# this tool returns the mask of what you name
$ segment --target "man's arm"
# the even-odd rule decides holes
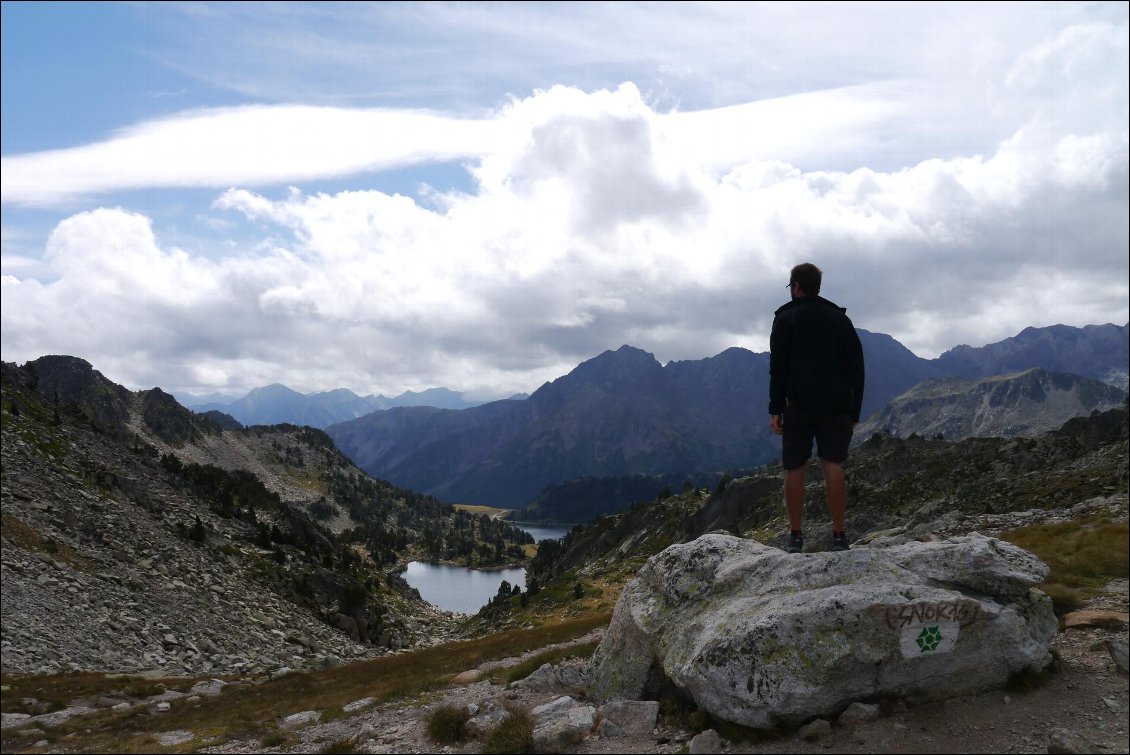
[[[770,341],[770,399],[768,411],[772,415],[777,416],[783,413],[787,404],[787,382],[791,343],[786,327],[779,317],[775,317],[773,324]]]
[[[849,319],[847,352],[848,356],[845,373],[845,377],[853,393],[853,405],[852,418],[855,423],[860,422],[865,384],[865,369],[864,356],[861,342],[855,329]]]

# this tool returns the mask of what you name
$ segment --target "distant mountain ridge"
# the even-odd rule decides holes
[[[767,427],[768,355],[733,347],[711,358],[659,364],[651,354],[627,345],[583,362],[569,374],[542,386],[524,402],[496,402],[458,412],[404,408],[378,412],[326,428],[341,449],[369,473],[450,501],[521,507],[534,499],[545,487],[580,478],[711,472],[755,466],[777,459],[780,444]],[[1025,359],[1047,359],[1057,364],[1073,362],[1090,374],[1115,375],[1126,368],[1128,326],[1099,326],[1028,329],[1014,339],[978,349],[959,347],[933,360],[920,358],[890,336],[858,329],[868,372],[863,413],[864,418],[924,380],[954,377],[953,369],[977,373],[1008,365],[1010,370],[1049,367],[1039,362],[1011,367]]]
[[[962,345],[949,350],[933,361],[945,375],[968,377],[983,377],[1021,371],[1037,367],[1053,372],[1068,373],[1099,380],[1124,389],[1128,388],[1128,363],[1130,359],[1128,340],[1129,325],[1087,325],[1081,328],[1059,325],[1042,328],[1028,327],[1016,336],[978,348]]]
[[[577,478],[710,472],[765,463],[778,453],[775,439],[767,429],[769,355],[735,347],[709,358],[660,364],[651,353],[626,345],[581,363],[570,373],[542,386],[524,402],[497,402],[455,413],[420,409],[395,409],[326,428],[337,444],[364,470],[380,470],[383,477],[447,500],[515,507],[528,503],[547,486]],[[864,412],[875,409],[924,378],[938,375],[936,368],[888,336],[859,330],[872,384],[865,397]]]
[[[363,468],[383,468],[389,476],[419,480],[447,500],[514,506],[527,502],[549,483],[588,475],[607,476],[712,467],[720,461],[727,466],[767,453],[770,449],[758,426],[765,407],[748,401],[747,386],[761,382],[767,391],[767,359],[743,349],[732,348],[710,359],[661,366],[652,355],[628,345],[586,361],[569,374],[542,386],[523,402],[501,401],[457,412],[420,408],[392,409],[326,428],[337,444]],[[712,420],[725,413],[733,420],[722,425]]]
[[[289,423],[323,429],[329,425],[354,419],[376,411],[405,406],[427,406],[445,409],[461,410],[485,403],[466,399],[463,393],[444,388],[432,388],[421,392],[407,391],[393,398],[380,395],[360,396],[346,388],[310,394],[302,394],[281,384],[277,383],[253,389],[242,398],[227,403],[213,400],[195,401],[188,397],[181,403],[197,412],[219,411],[230,416],[245,426]]]

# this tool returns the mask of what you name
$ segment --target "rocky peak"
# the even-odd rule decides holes
[[[158,388],[154,388],[139,394],[141,416],[148,430],[170,446],[179,448],[194,438],[197,433],[207,433],[218,435],[222,429],[215,421],[201,415],[197,415],[180,405],[174,397]]]
[[[27,363],[22,369],[31,377],[24,383],[58,407],[76,406],[97,429],[114,437],[124,437],[129,419],[129,405],[132,395],[129,390],[110,381],[88,362],[80,358],[60,355],[48,355]]]
[[[610,350],[580,364],[569,373],[536,391],[531,398],[535,401],[545,398],[547,394],[558,396],[569,396],[577,394],[586,388],[594,388],[605,394],[622,397],[637,397],[654,391],[662,379],[663,368],[651,353],[625,344],[615,351]]]

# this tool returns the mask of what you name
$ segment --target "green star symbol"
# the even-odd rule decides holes
[[[943,638],[942,637],[937,626],[924,627],[916,639],[921,652],[934,651],[938,646]]]

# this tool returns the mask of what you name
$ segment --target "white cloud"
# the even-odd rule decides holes
[[[1023,130],[987,157],[930,160],[902,170],[806,171],[786,162],[751,159],[724,170],[702,164],[699,152],[670,149],[672,116],[653,112],[633,87],[590,94],[558,88],[515,103],[499,116],[498,129],[508,135],[475,168],[476,192],[441,195],[435,208],[374,190],[307,195],[295,188],[278,200],[242,188],[223,191],[212,207],[225,221],[249,220],[265,237],[236,255],[213,262],[195,251],[162,246],[147,218],[118,208],[81,213],[60,223],[46,246],[55,281],[4,279],[3,338],[6,357],[32,358],[47,352],[80,353],[135,386],[159,383],[177,390],[238,389],[280,380],[306,391],[345,385],[361,392],[391,392],[434,385],[500,393],[532,389],[598,352],[627,343],[654,351],[662,360],[707,357],[737,343],[763,350],[772,310],[781,303],[788,267],[809,258],[826,269],[825,295],[847,306],[858,327],[890,333],[927,357],[959,342],[983,343],[1013,335],[1024,326],[1127,320],[1126,134],[1066,134],[1050,146]],[[1086,265],[1071,263],[1086,242]]]
[[[638,29],[625,54],[674,80],[719,81],[709,100],[723,105],[690,112],[671,107],[660,76],[646,85],[552,86],[467,118],[435,111],[281,105],[201,110],[140,124],[98,144],[3,158],[3,206],[48,205],[130,188],[195,186],[215,189],[212,207],[198,213],[198,226],[220,237],[219,249],[198,246],[130,208],[95,208],[58,222],[38,272],[5,217],[2,319],[4,358],[22,360],[50,352],[79,354],[122,383],[198,392],[237,391],[279,380],[303,391],[339,387],[389,393],[441,385],[483,393],[529,391],[598,352],[630,342],[665,359],[700,359],[734,345],[765,350],[772,310],[783,301],[787,269],[806,258],[826,269],[825,295],[847,307],[858,327],[891,334],[925,357],[960,343],[985,344],[1031,326],[1128,321],[1128,60],[1125,9],[1075,23],[1076,6],[991,6],[1008,35],[981,35],[972,6],[932,6],[908,15],[904,6],[817,5],[837,23],[805,25],[786,6],[678,5],[669,15],[640,14],[627,4],[583,5],[576,17],[551,4],[551,23],[524,50],[566,45],[585,66],[598,64],[608,27]],[[467,192],[428,192],[421,200],[363,188],[367,172],[452,160],[464,163],[473,183]],[[445,30],[476,29],[485,39],[502,40],[514,30],[506,18],[465,5],[447,9]],[[350,175],[352,190],[312,191],[308,182]],[[324,39],[310,37],[296,55],[303,61],[325,56]],[[850,39],[886,12],[894,16],[881,33]],[[363,34],[338,50],[341,62],[368,48]],[[687,22],[697,13],[727,28],[710,34]],[[710,47],[756,50],[743,56],[702,55]],[[779,35],[749,33],[769,15]],[[435,18],[436,6],[412,6],[421,18]],[[276,33],[261,43],[282,45],[292,35]],[[228,15],[227,4],[208,8],[204,16]]]
[[[219,187],[235,184],[255,185],[343,176],[433,161],[443,161],[481,154],[489,145],[483,123],[430,113],[348,109],[291,105],[212,109],[191,112],[125,129],[111,139],[91,145],[2,158],[3,181],[0,198],[5,204],[52,205],[84,195],[147,187]]]

